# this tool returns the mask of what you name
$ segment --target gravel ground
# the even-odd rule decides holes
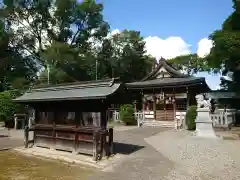
[[[178,131],[172,130],[170,131],[166,131],[154,136],[145,139],[149,144],[156,148],[156,150],[173,162],[175,163],[174,168],[170,171],[168,175],[161,179],[172,180],[186,180],[190,179],[199,180],[235,180],[240,179],[240,159],[239,157],[240,141],[215,139],[206,139],[195,137],[190,134],[183,131]]]

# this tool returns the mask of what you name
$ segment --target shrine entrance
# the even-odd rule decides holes
[[[159,93],[161,94],[149,95],[144,95],[143,105],[143,109],[145,113],[147,119],[151,119],[159,121],[173,121],[175,116],[176,107],[176,103],[174,94],[169,94]]]
[[[168,125],[172,126],[175,120],[179,120],[182,116],[182,114],[186,114],[187,108],[191,105],[196,105],[195,98],[196,94],[210,91],[210,89],[206,83],[204,78],[198,77],[189,76],[180,72],[180,70],[176,68],[165,59],[160,59],[158,63],[155,64],[151,73],[144,77],[141,81],[129,83],[126,83],[127,90],[135,94],[139,93],[139,98],[135,100],[142,104],[142,108],[135,107],[136,111],[140,110],[144,115],[144,119],[148,123],[152,120],[159,121],[158,124],[165,124],[161,121],[166,121]]]
[[[161,94],[159,97],[157,94],[156,99],[156,104],[155,119],[159,121],[173,121],[175,116],[175,99],[174,95],[168,94]]]

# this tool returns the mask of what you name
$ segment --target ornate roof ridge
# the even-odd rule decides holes
[[[166,59],[162,58],[159,61],[159,62],[156,68],[154,68],[152,72],[143,78],[142,81],[148,80],[154,76],[160,69],[162,67],[163,67],[168,71],[175,77],[183,78],[184,77],[192,77],[188,75],[186,75],[180,72],[174,67],[169,63],[168,62]]]

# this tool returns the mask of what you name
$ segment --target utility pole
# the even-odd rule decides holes
[[[50,83],[50,68],[48,63],[47,65],[47,81],[49,85]]]
[[[96,81],[98,78],[98,61],[96,59]]]

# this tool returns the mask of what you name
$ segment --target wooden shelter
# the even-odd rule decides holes
[[[34,131],[34,145],[37,146],[60,150],[70,151],[75,153],[92,154],[96,160],[105,154],[110,154],[112,147],[112,141],[113,137],[112,133],[112,129],[107,129],[107,111],[110,106],[115,103],[119,104],[124,102],[125,95],[124,94],[124,86],[116,81],[115,79],[100,81],[80,82],[82,83],[68,84],[34,89],[15,100],[15,102],[24,103],[35,109],[35,125],[30,129]]]
[[[141,94],[140,98],[136,103],[136,111],[140,110],[144,111],[145,118],[150,120],[165,121],[174,121],[178,112],[186,112],[188,106],[191,105],[196,104],[195,99],[195,95],[199,93],[207,92],[210,90],[208,86],[205,81],[205,78],[186,75],[182,73],[170,64],[164,59],[160,59],[158,64],[154,68],[152,72],[140,81],[138,82],[127,83],[126,86],[128,91]]]

